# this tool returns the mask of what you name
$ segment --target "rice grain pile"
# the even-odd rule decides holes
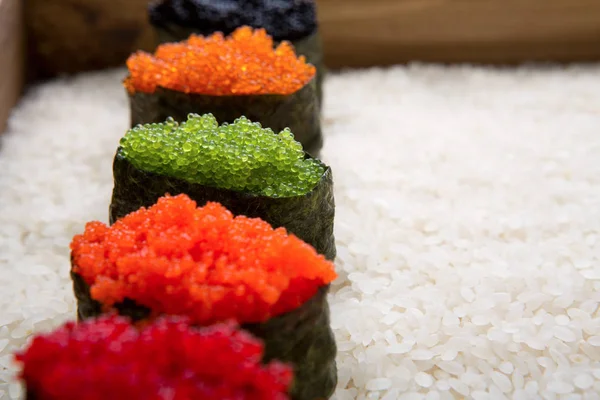
[[[457,399],[600,399],[600,65],[584,67],[495,70],[417,65],[404,68],[378,69],[334,75],[326,82],[324,161],[332,167],[335,181],[338,278],[330,295],[332,323],[338,343],[339,383],[336,400]],[[16,370],[11,353],[24,346],[32,332],[46,331],[76,317],[70,279],[68,243],[91,220],[106,221],[112,186],[112,158],[129,119],[125,92],[120,83],[126,71],[116,70],[56,81],[33,88],[13,114],[8,132],[0,138],[0,399],[20,399],[21,387],[11,378]]]

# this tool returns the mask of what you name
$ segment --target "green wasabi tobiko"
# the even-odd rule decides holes
[[[129,130],[120,142],[122,153],[136,168],[208,186],[247,192],[274,197],[286,197],[305,194],[313,189],[325,172],[325,166],[315,159],[305,159],[302,145],[294,139],[292,132],[287,128],[276,135],[272,130],[242,117],[230,124],[225,123],[220,126],[212,114],[201,115],[189,114],[186,122],[178,123],[169,118],[165,123],[140,125]]]

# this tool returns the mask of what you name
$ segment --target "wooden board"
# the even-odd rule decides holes
[[[557,61],[562,62],[600,60],[600,0],[317,0],[321,31],[324,43],[326,64],[331,67],[357,67],[418,61],[451,63],[456,62],[510,64],[528,61]]]
[[[0,56],[0,132],[4,131],[8,117],[12,108],[17,102],[22,90],[24,77],[23,70],[24,66],[23,37],[22,4],[22,0],[0,0],[0,48],[3,52]]]
[[[49,78],[62,74],[69,74],[118,66],[122,66],[129,55],[139,49],[147,50],[153,47],[154,36],[148,22],[147,11],[148,0],[26,0],[25,15],[28,43],[28,55],[30,70],[30,78]]]

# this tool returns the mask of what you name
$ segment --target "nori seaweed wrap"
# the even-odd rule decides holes
[[[255,28],[264,28],[277,44],[283,41],[290,41],[298,54],[306,57],[306,61],[317,68],[316,85],[319,105],[322,106],[322,85],[325,74],[321,39],[318,28],[317,13],[317,6],[313,0],[159,0],[150,3],[148,7],[149,20],[157,34],[158,43],[176,42],[187,39],[192,33],[207,36],[219,31],[227,36],[240,26],[249,26]]]
[[[333,393],[337,382],[336,343],[330,326],[327,296],[330,284],[337,276],[333,264],[308,245],[282,228],[276,229],[258,218],[236,217],[220,204],[211,202],[199,208],[188,196],[182,194],[175,197],[165,196],[149,209],[143,208],[124,217],[111,226],[98,222],[88,223],[83,234],[75,236],[71,244],[74,289],[78,302],[78,318],[82,320],[115,311],[136,321],[150,321],[163,315],[187,316],[194,325],[204,326],[232,319],[265,343],[265,362],[276,359],[293,365],[295,377],[291,392],[293,400],[313,400],[329,398]]]
[[[113,162],[114,185],[109,212],[110,224],[141,207],[149,207],[165,194],[175,195],[185,193],[200,205],[210,201],[219,202],[235,214],[261,218],[276,228],[283,227],[312,246],[329,260],[334,260],[336,255],[334,232],[335,204],[331,169],[320,161],[307,155],[290,131],[286,129],[277,134],[243,117],[230,124],[219,125],[215,117],[209,114],[204,116],[190,115],[187,121],[180,124],[171,120],[165,123],[139,126],[130,130],[122,139]]]
[[[188,318],[172,316],[162,317],[149,324],[134,326],[129,318],[112,315],[89,320],[78,324],[68,322],[49,333],[36,335],[26,350],[16,354],[16,360],[22,364],[20,377],[25,385],[27,400],[106,400],[143,400],[164,398],[215,400],[287,400],[293,377],[292,367],[275,360],[263,366],[264,343],[247,332],[241,330],[233,323],[224,323],[198,329],[190,326]],[[170,394],[164,393],[167,387]]]
[[[205,114],[212,113],[220,122],[232,122],[240,116],[244,116],[276,131],[290,128],[306,151],[317,157],[323,145],[316,88],[315,67],[298,58],[289,44],[285,42],[273,50],[273,40],[263,29],[253,30],[248,27],[241,27],[226,38],[219,33],[206,37],[192,35],[187,41],[160,45],[154,55],[142,52],[135,53],[127,61],[129,76],[123,81],[129,96],[131,116],[131,127],[141,124],[163,122],[169,117],[183,122],[189,113]]]

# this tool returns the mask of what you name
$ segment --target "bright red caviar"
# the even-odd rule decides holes
[[[20,375],[28,391],[40,400],[107,400],[162,400],[166,399],[189,400],[195,399],[214,400],[288,400],[287,392],[293,377],[291,367],[277,362],[262,366],[263,345],[261,341],[238,329],[231,323],[216,325],[198,330],[190,327],[185,319],[177,317],[160,318],[150,325],[140,330],[131,325],[127,318],[110,316],[84,322],[78,325],[70,322],[51,333],[35,337],[28,349],[15,357],[24,365]]]
[[[260,322],[297,308],[313,296],[321,286],[328,284],[336,278],[334,266],[310,246],[282,228],[274,229],[260,218],[235,217],[219,203],[208,203],[200,208],[187,196],[183,194],[173,197],[165,196],[149,209],[143,208],[124,217],[110,227],[100,222],[87,223],[84,234],[75,236],[71,244],[75,271],[91,286],[91,296],[107,309],[127,298],[152,310],[154,317],[163,314],[189,316],[195,323],[207,324],[232,318],[241,323]]]
[[[174,43],[166,43],[159,46],[153,55],[141,51],[131,55],[127,61],[130,77],[124,81],[125,86],[130,93],[141,92],[152,93],[159,87],[187,93],[211,95],[240,95],[277,94],[286,95],[296,92],[304,86],[315,76],[316,70],[314,66],[306,63],[304,56],[297,57],[293,47],[289,42],[282,42],[275,50],[272,38],[262,29],[255,29],[245,26],[237,29],[228,38],[219,32],[207,37],[193,35],[186,41]]]

